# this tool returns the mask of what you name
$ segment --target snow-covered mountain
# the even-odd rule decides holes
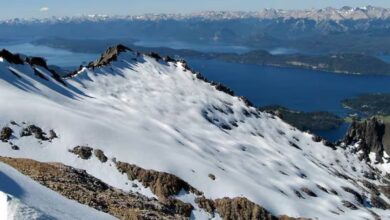
[[[390,9],[381,7],[370,6],[358,7],[350,7],[346,6],[341,8],[334,8],[330,7],[322,9],[289,10],[279,9],[265,9],[258,11],[247,12],[243,11],[209,11],[185,14],[151,14],[153,13],[139,15],[113,16],[101,14],[93,14],[80,16],[66,17],[54,17],[42,19],[23,19],[19,18],[4,20],[3,23],[42,23],[71,22],[84,22],[88,21],[93,22],[97,22],[115,20],[141,20],[148,21],[171,20],[187,20],[191,19],[212,20],[252,19],[307,19],[320,21],[325,20],[341,21],[342,20],[363,20],[378,19],[382,20],[390,18]]]
[[[0,52],[0,124],[2,128],[0,136],[0,178],[14,179],[14,183],[0,184],[0,210],[13,210],[8,197],[48,216],[57,216],[49,205],[60,195],[32,184],[32,179],[68,198],[87,205],[121,219],[129,218],[130,214],[139,217],[141,210],[159,213],[167,219],[188,218],[190,214],[194,219],[274,219],[281,215],[317,219],[390,219],[389,176],[390,166],[361,161],[355,150],[357,145],[336,147],[308,133],[302,132],[272,115],[258,111],[244,98],[234,96],[232,91],[222,85],[208,81],[188,67],[185,62],[161,57],[156,54],[144,55],[120,45],[108,50],[96,61],[63,78],[48,69],[43,59],[15,55],[5,51]],[[61,197],[60,201],[80,213],[88,211],[86,207],[76,205]],[[48,193],[47,200],[30,200],[34,193],[41,194]],[[9,188],[10,184],[20,188],[20,194]],[[142,209],[133,207],[134,203],[143,204]],[[101,213],[91,211],[98,217],[105,217]],[[132,202],[124,202],[129,197],[133,198]],[[76,179],[63,178],[65,174]],[[17,171],[32,178],[23,177]],[[85,173],[72,168],[85,170]],[[11,158],[26,158],[30,160]]]

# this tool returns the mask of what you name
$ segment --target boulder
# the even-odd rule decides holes
[[[96,149],[94,151],[95,158],[96,157],[103,163],[107,162],[108,158],[107,158],[102,150]]]
[[[2,128],[2,129],[0,133],[0,140],[4,142],[6,142],[12,137],[13,131],[10,127],[6,127]]]
[[[84,160],[86,160],[90,159],[92,155],[92,150],[94,150],[90,147],[84,146],[78,146],[73,149],[74,150],[70,150],[68,151],[74,154],[79,156],[78,157]]]

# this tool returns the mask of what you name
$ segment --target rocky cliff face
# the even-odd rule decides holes
[[[375,153],[376,157],[375,161],[371,161],[380,163],[387,162],[383,160],[385,153],[390,156],[390,126],[375,118],[372,118],[368,120],[360,123],[355,121],[352,123],[344,139],[344,143],[348,145],[358,144],[360,145],[356,148],[356,152],[362,152],[361,159],[368,160],[370,159],[369,156],[370,153]]]

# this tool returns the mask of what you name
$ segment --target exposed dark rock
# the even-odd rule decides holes
[[[293,142],[289,141],[290,146],[291,146],[299,150],[302,150],[298,145]]]
[[[49,137],[47,137],[51,140],[57,138],[58,138],[58,137],[55,131],[54,130],[50,130],[49,133]]]
[[[331,189],[330,192],[335,195],[339,195],[337,191],[333,189]]]
[[[47,136],[46,138],[46,133],[39,127],[35,125],[30,125],[27,127],[22,129],[21,133],[20,134],[21,137],[34,135],[36,139],[43,140],[48,140]]]
[[[365,171],[363,174],[364,177],[368,179],[374,180],[378,179],[376,177],[376,174],[373,172],[369,171]]]
[[[226,86],[222,84],[214,82],[211,82],[211,85],[215,87],[218,91],[221,91],[228,94],[232,96],[234,96],[234,91],[229,88]]]
[[[12,137],[13,131],[10,127],[3,127],[0,133],[0,140],[3,142],[8,142],[11,137]]]
[[[169,56],[167,56],[162,59],[166,62],[175,62],[177,61]]]
[[[304,199],[304,198],[301,193],[297,190],[294,190],[294,192],[298,198],[300,198]]]
[[[185,203],[179,200],[175,199],[167,199],[169,200],[165,200],[163,204],[169,208],[171,210],[175,210],[175,213],[189,218],[194,208],[191,204]]]
[[[252,202],[245,198],[240,197],[234,198],[226,198],[214,200],[207,199],[203,196],[201,197],[197,197],[195,201],[200,208],[203,209],[214,216],[215,213],[217,213],[225,220],[287,220],[306,220],[303,218],[292,218],[284,215],[277,217],[272,214],[262,207]]]
[[[314,142],[318,142],[317,143],[322,141],[323,139],[321,137],[314,135],[313,135],[312,139]]]
[[[68,151],[76,155],[82,159],[86,160],[90,159],[92,155],[92,150],[94,150],[90,147],[84,146],[78,146],[73,149]]]
[[[359,204],[364,204],[364,197],[359,193],[352,189],[348,187],[342,187],[343,190],[349,193],[353,194],[357,202],[361,203]]]
[[[380,192],[377,186],[374,184],[366,180],[363,180],[362,183],[365,187],[369,189],[372,194],[376,195],[380,195]]]
[[[182,190],[195,193],[197,195],[204,194],[193,187],[183,180],[173,175],[168,173],[151,170],[147,170],[134,165],[122,162],[116,162],[117,169],[122,173],[126,173],[129,180],[134,181],[132,180],[137,180],[142,183],[144,187],[149,187],[154,194],[160,198],[158,199],[164,200],[168,199],[172,196],[176,195]]]
[[[378,187],[381,193],[383,193],[389,200],[390,198],[390,184],[388,185],[380,186]]]
[[[102,54],[100,58],[95,61],[90,63],[87,67],[90,68],[94,68],[106,65],[113,61],[116,61],[120,53],[127,51],[131,51],[131,49],[123,45],[120,44],[109,48]]]
[[[254,107],[253,103],[246,97],[242,96],[238,97],[248,106],[250,107]]]
[[[334,143],[331,142],[327,140],[323,140],[322,143],[326,146],[334,150],[336,150],[337,149]]]
[[[142,195],[123,191],[116,189],[93,177],[83,170],[76,169],[57,163],[43,163],[27,159],[17,159],[0,157],[0,162],[6,163],[32,179],[70,199],[89,206],[96,209],[110,214],[120,219],[140,219],[155,220],[160,219],[164,220],[169,219],[188,219],[193,209],[191,204],[184,203],[178,200],[166,197],[160,202],[154,199],[150,199]],[[196,203],[203,209],[212,214],[216,212],[225,220],[252,220],[303,220],[303,218],[291,218],[287,216],[283,216],[275,217],[264,208],[252,202],[245,198],[228,198],[218,199],[214,201],[207,199],[202,196],[196,199]],[[132,170],[131,175],[139,174],[139,181],[144,184],[149,179],[151,183],[156,180],[155,184],[160,184],[169,183],[165,186],[168,188],[174,187],[176,192],[180,188],[187,188],[192,186],[177,187],[162,179],[176,178],[173,175],[147,170],[131,165],[118,162],[118,169]],[[199,191],[192,189],[191,191],[200,195]],[[183,182],[181,179],[172,182]],[[152,190],[155,188],[150,185]]]
[[[10,121],[10,124],[15,126],[19,126],[19,124],[18,123],[14,121]]]
[[[138,194],[126,192],[114,188],[95,178],[84,171],[56,163],[42,163],[27,159],[16,159],[0,157],[0,161],[9,165],[43,185],[67,198],[89,206],[103,212],[108,213],[120,219],[127,220],[131,219],[164,220],[172,220],[177,219],[181,220],[188,219],[193,209],[191,205],[175,200],[170,200],[165,204]]]
[[[208,177],[213,180],[217,179],[216,178],[214,174],[209,174]]]
[[[149,56],[157,60],[157,61],[162,60],[162,57],[158,54],[154,52],[152,52],[148,54]]]
[[[215,210],[215,204],[213,200],[207,199],[203,196],[199,197],[198,196],[195,200],[196,204],[198,204],[198,206],[202,209],[203,209],[207,212],[211,214],[213,214]]]
[[[266,220],[274,220],[278,219],[262,207],[252,202],[245,198],[224,198],[222,199],[218,199],[214,201],[214,205],[217,211],[221,217],[225,220],[253,220],[257,219]]]
[[[16,54],[12,54],[12,53],[4,49],[0,51],[0,57],[1,57],[7,61],[8,62],[12,64],[24,64],[24,62],[22,58],[21,59],[20,55]]]
[[[361,151],[363,152],[361,159],[369,160],[369,155],[371,152],[376,153],[376,161],[372,162],[378,162],[383,163],[383,158],[384,152],[390,155],[390,134],[386,134],[386,127],[384,123],[380,121],[375,118],[370,119],[365,121],[361,123],[354,121],[351,125],[346,135],[343,140],[345,144],[350,145],[355,144],[359,142],[359,146],[356,152]]]
[[[302,187],[301,190],[302,191],[306,193],[308,195],[312,197],[317,197],[317,196],[313,191],[306,187]]]
[[[318,188],[326,193],[329,193],[327,189],[324,187],[318,184],[316,184],[317,188]]]
[[[27,63],[28,63],[33,66],[34,65],[44,67],[46,69],[48,69],[47,63],[45,59],[40,57],[29,57],[26,59]]]
[[[346,207],[352,210],[356,210],[359,208],[357,206],[352,203],[348,201],[344,201],[346,200],[342,201],[342,204]]]
[[[376,195],[372,195],[371,198],[371,205],[376,208],[383,209],[383,210],[390,209],[390,205],[381,198],[380,197]]]
[[[94,151],[94,155],[103,163],[107,162],[108,158],[107,158],[102,150],[96,149]]]
[[[16,145],[12,145],[11,148],[13,150],[20,150],[20,148]]]

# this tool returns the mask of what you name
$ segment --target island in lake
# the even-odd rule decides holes
[[[259,110],[267,112],[273,114],[279,117],[288,123],[299,129],[303,131],[322,131],[336,129],[341,126],[344,121],[344,119],[336,115],[329,112],[320,111],[316,112],[306,112],[296,111],[280,106],[276,105],[274,106],[270,106],[260,107]]]
[[[163,47],[144,47],[134,45],[135,40],[131,39],[116,39],[94,40],[88,40],[88,43],[84,40],[56,38],[49,38],[36,40],[30,43],[37,45],[42,45],[59,49],[65,49],[73,52],[90,53],[98,53],[108,46],[119,40],[130,47],[138,51],[149,53],[156,52],[164,56],[169,56],[186,58],[211,59],[237,63],[252,64],[282,67],[288,67],[317,70],[322,71],[338,73],[351,74],[380,75],[390,75],[390,64],[374,56],[362,54],[345,53],[314,55],[310,54],[284,54],[274,55],[265,50],[256,50],[241,54],[237,53],[203,52],[186,49],[175,49]]]
[[[343,100],[342,103],[344,107],[348,108],[352,112],[353,116],[357,115],[361,118],[374,117],[374,116],[385,121],[386,122],[390,122],[390,94],[377,93],[375,94],[365,94],[355,97]]]

